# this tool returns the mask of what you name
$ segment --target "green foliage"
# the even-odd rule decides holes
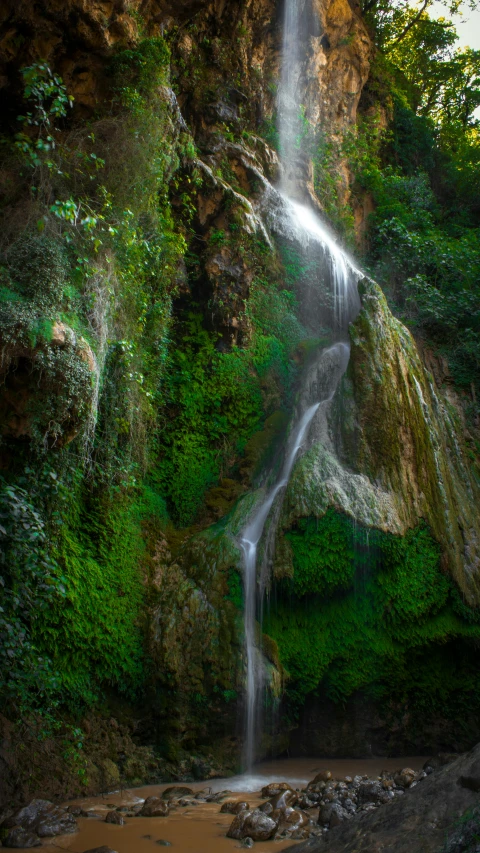
[[[477,381],[480,352],[478,342],[480,316],[478,312],[478,283],[480,272],[480,257],[478,229],[461,227],[460,221],[454,230],[449,223],[442,224],[443,215],[434,196],[426,173],[419,172],[415,177],[398,173],[387,167],[383,171],[372,169],[368,175],[364,174],[364,183],[372,192],[377,205],[372,224],[370,251],[370,262],[374,273],[390,295],[398,312],[407,322],[424,330],[447,355],[458,384],[469,387],[471,383]]]
[[[61,304],[64,290],[66,286],[69,269],[68,259],[62,246],[55,240],[50,237],[34,235],[27,232],[14,243],[7,251],[5,257],[11,279],[14,283],[13,287],[24,297],[33,301],[46,313],[50,314]]]
[[[384,288],[396,312],[407,323],[417,328],[447,358],[457,383],[466,388],[478,383],[480,357],[477,303],[480,267],[478,206],[476,200],[480,183],[480,151],[478,123],[473,114],[477,103],[480,57],[473,52],[453,52],[456,36],[452,23],[432,20],[424,13],[400,40],[396,40],[404,27],[414,20],[414,13],[401,4],[395,4],[380,25],[385,52],[374,66],[371,87],[388,105],[392,119],[387,130],[377,135],[378,145],[365,148],[367,156],[352,158],[352,169],[356,176],[356,191],[369,193],[376,208],[371,216],[366,260],[372,274]],[[360,129],[360,149],[369,133],[368,123]]]
[[[253,331],[248,345],[225,352],[217,346],[221,334],[206,330],[201,311],[185,310],[176,329],[175,342],[168,359],[165,381],[168,420],[162,433],[158,471],[159,481],[168,498],[172,516],[182,526],[192,523],[201,505],[205,492],[232,467],[252,435],[262,428],[265,418],[272,414],[272,402],[263,389],[268,385],[277,390],[274,400],[276,409],[280,401],[286,401],[292,378],[291,353],[305,334],[294,314],[295,300],[290,291],[280,289],[265,277],[258,277],[252,283],[245,314]]]
[[[63,83],[55,78],[56,94],[42,89],[36,77],[35,90],[25,89],[25,97],[41,107],[52,138],[48,154],[37,149],[32,199],[41,216],[36,236],[26,231],[3,255],[0,282],[0,327],[4,344],[31,349],[28,413],[34,417],[29,440],[9,475],[15,490],[21,481],[25,499],[44,524],[42,528],[42,560],[50,561],[63,574],[63,600],[47,595],[48,609],[38,607],[39,619],[29,613],[24,625],[7,595],[11,642],[30,706],[56,715],[59,703],[75,711],[98,700],[107,685],[131,694],[143,683],[144,583],[148,562],[147,538],[166,516],[165,502],[153,485],[140,487],[151,463],[151,451],[163,401],[161,384],[167,351],[172,296],[177,285],[178,265],[186,243],[175,229],[168,198],[168,181],[188,146],[185,140],[179,141],[168,94],[162,87],[168,80],[168,49],[160,39],[117,55],[112,70],[117,96],[106,137],[94,122],[86,132],[59,135],[52,121],[61,114]],[[102,379],[94,389],[90,367],[77,354],[74,332],[64,346],[50,346],[53,323],[60,319],[89,338],[97,352]],[[20,471],[25,457],[36,468],[54,452],[62,463],[58,494],[53,496]],[[39,582],[32,568],[19,561],[4,578],[8,590],[17,585],[21,573],[30,596],[35,597]],[[73,411],[76,415],[75,429],[88,418],[89,431],[66,448]],[[13,699],[27,703],[19,687]],[[12,377],[20,376],[15,362]]]
[[[98,699],[98,690],[107,683],[121,692],[132,693],[142,682],[143,650],[141,617],[144,595],[141,566],[145,558],[145,545],[142,535],[138,505],[131,496],[119,494],[91,499],[86,508],[82,507],[80,485],[73,480],[71,497],[67,498],[55,550],[56,561],[62,566],[65,589],[64,599],[60,605],[54,602],[35,629],[36,644],[49,650],[55,666],[65,701],[73,706],[80,701],[90,704]]]
[[[244,350],[236,349],[226,353],[219,352],[214,345],[219,335],[205,331],[201,315],[188,311],[183,321],[181,343],[170,356],[167,380],[169,409],[172,419],[169,430],[163,437],[163,444],[166,449],[161,469],[162,482],[171,503],[175,518],[184,526],[192,521],[207,488],[217,480],[227,457],[260,426],[262,414],[262,399],[258,382],[253,372],[251,354]]]
[[[228,593],[226,597],[227,600],[232,602],[238,610],[243,610],[244,605],[243,586],[242,578],[236,569],[230,569],[228,575]]]
[[[465,606],[451,580],[440,568],[440,549],[425,526],[421,525],[401,537],[363,528],[330,509],[322,519],[303,519],[287,535],[293,554],[294,578],[278,581],[264,628],[278,644],[281,662],[290,675],[286,693],[293,707],[303,705],[307,694],[320,688],[335,701],[342,701],[359,689],[365,690],[388,706],[389,701],[410,701],[418,713],[442,708],[442,701],[452,714],[462,701],[473,707],[480,680],[468,645],[455,673],[453,646],[479,638],[478,613]],[[445,681],[447,669],[452,675],[452,682]]]
[[[161,38],[144,39],[135,49],[124,50],[117,53],[113,58],[111,64],[111,71],[116,83],[116,88],[120,95],[125,106],[129,108],[133,106],[141,106],[142,100],[150,96],[155,88],[169,83],[170,53],[167,43]]]
[[[294,572],[292,583],[294,594],[299,597],[310,594],[328,592],[338,588],[350,586],[355,572],[353,541],[349,541],[350,524],[347,518],[330,509],[322,519],[300,519],[296,528],[286,534],[286,539],[290,542],[294,557]]]
[[[58,119],[62,118],[66,115],[68,106],[72,106],[73,97],[68,95],[65,87],[60,77],[54,74],[48,65],[42,61],[21,70],[24,84],[24,97],[27,102],[31,103],[32,109],[22,116],[18,116],[18,120],[24,123],[24,130],[16,135],[15,147],[29,167],[35,168],[45,164],[49,170],[55,170],[55,165],[51,158],[51,154],[56,144],[53,134],[55,130],[53,122]]]
[[[34,639],[36,626],[42,622],[50,608],[62,605],[65,595],[65,583],[58,566],[49,553],[45,521],[31,503],[28,491],[18,486],[9,485],[1,478],[0,483],[0,693],[5,699],[15,702],[24,713],[41,708],[54,696],[58,688],[58,683],[49,652],[39,648]]]

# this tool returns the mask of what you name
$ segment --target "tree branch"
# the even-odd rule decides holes
[[[394,39],[388,47],[398,44],[408,33],[412,28],[420,19],[427,7],[431,4],[432,0],[425,0],[421,8],[417,14],[408,24],[404,29],[401,34]]]

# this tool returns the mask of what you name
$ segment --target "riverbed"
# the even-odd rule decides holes
[[[106,814],[117,807],[133,805],[151,796],[158,796],[173,783],[122,790],[72,801],[65,805],[77,805],[86,810],[91,810],[98,816],[78,818],[79,831],[73,835],[59,837],[42,848],[45,853],[57,853],[62,849],[74,853],[80,853],[105,845],[120,853],[151,853],[172,846],[172,853],[228,853],[241,848],[241,842],[225,837],[234,816],[220,813],[221,804],[198,802],[195,806],[177,807],[166,817],[147,818],[141,817],[127,818],[123,827],[104,822]],[[382,770],[395,770],[405,766],[419,771],[425,762],[425,757],[405,757],[392,759],[380,758],[356,759],[291,759],[266,762],[256,766],[251,774],[242,775],[193,783],[178,783],[199,791],[208,786],[215,792],[229,790],[234,799],[246,799],[252,807],[261,803],[260,789],[271,782],[285,781],[295,788],[303,788],[320,770],[330,770],[334,779],[357,775],[378,776]],[[282,850],[292,845],[292,840],[258,842],[254,845],[255,853],[265,853]]]

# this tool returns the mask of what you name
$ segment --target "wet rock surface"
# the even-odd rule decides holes
[[[70,834],[76,832],[78,828],[74,815],[68,809],[55,805],[50,801],[39,799],[34,799],[28,804],[4,820],[0,828],[8,831],[3,840],[3,847],[10,848],[30,848],[42,845],[41,839],[54,837],[58,835]]]
[[[10,830],[3,842],[4,847],[16,849],[26,849],[41,846],[41,842],[38,836],[32,831],[23,827],[17,826]]]
[[[270,794],[270,799],[251,811],[246,802],[228,804],[229,808],[222,807],[222,811],[228,811],[236,807],[236,816],[227,834],[228,837],[234,838],[247,842],[249,838],[253,841],[266,840],[274,838],[281,839],[292,837],[305,838],[313,829],[314,823],[302,808],[294,808],[300,798],[299,793],[293,790],[288,783],[279,782],[270,784],[262,789],[261,795]]]
[[[476,835],[480,827],[477,790],[463,783],[465,779],[480,780],[480,744],[469,752],[443,765],[435,759],[428,760],[423,771],[416,772],[409,768],[403,768],[394,773],[383,772],[375,779],[357,776],[342,781],[312,782],[305,791],[309,793],[314,789],[320,793],[318,824],[317,830],[312,832],[310,823],[310,837],[301,844],[286,849],[298,853],[373,853],[445,853],[475,853],[479,848]]]
[[[278,826],[278,820],[275,820],[258,809],[251,811],[244,811],[237,815],[227,833],[227,837],[240,840],[250,838],[254,841],[264,841],[272,838]]]
[[[111,811],[106,815],[105,822],[121,826],[125,824],[125,820],[121,813],[115,811]]]
[[[193,796],[194,792],[191,788],[184,786],[173,786],[166,789],[162,794],[162,798],[167,801],[176,799],[188,796]]]
[[[250,806],[246,801],[226,801],[222,806],[220,810],[221,813],[239,814],[240,812],[249,810]]]
[[[167,817],[169,813],[169,808],[166,802],[158,797],[152,796],[146,799],[141,809],[138,813],[139,816],[144,817]]]

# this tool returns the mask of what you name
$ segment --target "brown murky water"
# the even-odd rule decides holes
[[[219,803],[199,803],[194,806],[178,807],[165,818],[127,818],[124,827],[104,823],[105,814],[116,806],[133,804],[150,796],[160,794],[173,783],[126,790],[72,801],[83,808],[94,810],[98,817],[78,818],[79,830],[75,835],[57,837],[42,848],[44,853],[56,853],[60,850],[79,853],[105,844],[119,853],[153,853],[162,849],[161,841],[170,842],[173,853],[228,853],[241,847],[240,842],[226,838],[226,833],[233,819],[232,815],[220,813]],[[408,766],[418,771],[427,759],[420,757],[405,757],[400,759],[296,759],[266,762],[256,767],[253,774],[195,783],[182,783],[196,791],[208,786],[215,791],[230,790],[234,799],[246,799],[252,807],[261,803],[260,788],[272,781],[287,781],[294,787],[304,787],[321,769],[329,769],[336,779],[357,775],[377,776],[382,770],[393,770]],[[271,853],[282,850],[291,845],[292,840],[259,842],[255,844],[255,853]]]

